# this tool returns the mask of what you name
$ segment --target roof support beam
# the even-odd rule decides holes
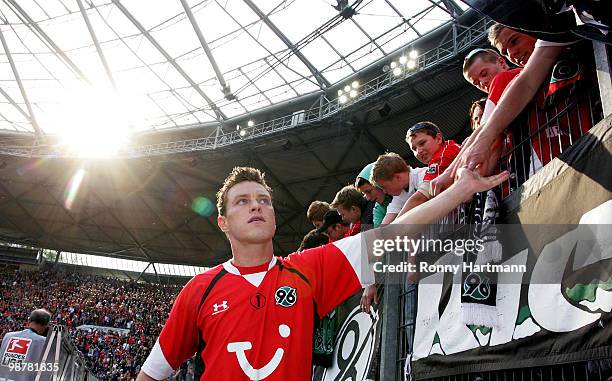
[[[296,95],[296,97],[300,97],[300,95],[297,91],[285,77],[281,75],[281,74],[276,68],[276,67],[269,62],[267,57],[264,57],[264,60],[271,70],[282,79],[286,86],[287,85]],[[275,55],[274,57],[278,60],[278,59]],[[312,82],[312,80],[308,79],[310,82]],[[274,104],[270,105],[274,107]],[[293,98],[296,99],[298,98]]]
[[[91,23],[81,0],[77,0],[80,12],[84,20],[93,42],[96,48],[99,57],[114,90],[117,90],[116,84],[109,66],[106,60],[104,53],[101,48],[99,41]]]
[[[23,115],[28,121],[29,119],[29,115],[17,104],[13,98],[0,87],[0,94],[1,94],[8,100],[11,105],[15,107],[19,113]]]
[[[208,105],[213,111],[217,117],[217,121],[221,122],[227,118],[226,116],[193,80],[184,70],[169,54],[149,32],[125,7],[119,0],[112,0],[113,3],[124,15],[164,57],[190,85],[207,103]]]
[[[257,39],[246,27],[239,23],[235,17],[230,13],[216,0],[215,1],[216,3],[223,12],[235,23],[239,26],[241,30],[245,33],[252,39],[263,49],[280,64],[300,77],[316,85],[316,82],[300,73],[281,61],[278,57]],[[283,80],[287,85],[288,83],[285,78],[281,76],[267,60],[267,57],[262,58]],[[295,95],[299,95],[297,91]],[[293,88],[291,89],[295,92]]]
[[[151,264],[155,273],[158,283],[159,284],[161,284],[162,283],[156,268],[155,265],[155,263],[151,262]],[[148,257],[148,254],[147,255]]]
[[[294,134],[295,138],[305,147],[306,147],[308,151],[310,151],[315,158],[319,163],[325,170],[327,172],[328,176],[332,176],[336,181],[338,185],[338,186],[342,187],[345,185],[336,175],[332,174],[331,175],[331,170],[325,163],[312,147],[306,142],[305,142],[299,134]]]
[[[150,261],[147,265],[142,271],[139,275],[136,280],[136,282],[138,282],[145,272],[151,265],[151,263]]]
[[[300,50],[296,48],[293,44],[263,12],[250,0],[243,0],[257,15],[282,41],[304,64],[308,68],[322,88],[327,88],[331,86],[331,85],[306,57],[302,54]]]
[[[162,83],[168,88],[169,93],[173,95],[177,100],[185,109],[186,112],[191,112],[191,110],[188,106],[189,102],[176,92],[173,87],[169,84],[143,60],[125,40],[117,32],[101,14],[99,9],[97,7],[93,7],[103,22],[109,30],[111,30],[116,37],[123,45],[126,49],[130,51],[139,62],[152,74]],[[171,116],[168,115],[159,105],[154,100],[150,93],[148,93],[147,96],[157,107],[161,109],[165,116],[176,126],[178,126]],[[199,120],[195,114],[192,114],[195,118]]]
[[[42,132],[38,124],[33,110],[26,91],[16,66],[13,59],[9,48],[3,33],[0,28],[0,40],[11,67],[14,76],[17,82],[23,99],[26,105],[29,114],[28,118],[34,130],[37,140],[42,139]]]
[[[33,29],[41,38],[54,52],[57,55],[74,71],[80,79],[89,84],[90,82],[81,70],[76,65],[42,29],[18,4],[15,0],[4,0],[7,4],[9,3],[14,9],[15,14],[31,29]]]
[[[0,181],[0,190],[2,190],[14,201],[16,206],[20,209],[22,213],[24,218],[20,219],[24,224],[32,228],[25,232],[28,237],[28,239],[36,241],[40,240],[42,238],[47,238],[50,242],[54,242],[54,238],[50,236],[47,236],[47,232],[44,227],[39,224],[38,220],[33,217],[30,213]]]
[[[465,12],[456,4],[454,0],[441,0],[441,1],[450,12],[454,19],[460,16]]]
[[[351,20],[360,31],[369,39],[371,43],[375,45],[378,50],[380,50],[383,55],[385,55],[387,54],[377,42],[368,34],[366,30],[362,28],[362,27],[357,21],[352,18],[351,19]]]
[[[385,1],[393,10],[397,15],[401,17],[408,26],[416,33],[418,37],[421,37],[423,35],[410,23],[409,19],[406,19],[402,13],[388,0],[385,0]]]
[[[453,19],[459,16],[459,14],[457,14],[457,10],[453,8],[451,4],[447,1],[443,0],[430,0],[428,1],[434,5],[434,6],[439,8],[450,15]],[[444,3],[444,6],[440,5],[440,3]]]
[[[188,6],[187,0],[180,0],[182,5],[189,20],[196,34],[205,53],[209,60],[219,82],[221,86],[223,94],[224,94],[227,100],[231,100],[236,97],[232,94],[229,86],[226,82],[221,71],[218,66],[210,48],[203,35],[195,17],[194,16],[189,5]]]
[[[346,61],[346,57],[343,56],[325,37],[324,35],[320,35],[321,39],[341,58],[353,72],[354,74],[356,71],[355,69],[347,59]]]
[[[248,75],[248,74],[243,71],[242,68],[239,67],[237,70],[248,80],[248,83],[252,84],[259,93],[272,105],[273,103],[270,99],[257,85]]]

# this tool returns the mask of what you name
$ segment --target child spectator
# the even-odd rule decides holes
[[[509,67],[504,58],[500,56],[497,52],[491,49],[483,49],[479,48],[473,50],[465,57],[463,65],[463,74],[465,79],[473,85],[485,93],[489,93],[489,88],[494,78],[499,74],[508,71]]]
[[[411,169],[402,157],[395,153],[386,153],[378,157],[372,168],[370,182],[383,190],[387,194],[394,197],[387,208],[387,212],[383,220],[382,224],[387,224],[392,222],[398,215],[407,200],[416,190],[422,182],[427,168],[419,168]]]
[[[317,232],[326,234],[329,238],[329,242],[333,242],[341,239],[347,236],[349,232],[350,228],[350,223],[344,222],[341,215],[334,209],[330,209],[324,216],[322,225],[317,229]]]
[[[472,126],[473,130],[485,123],[488,118],[501,98],[507,86],[522,69],[509,69],[503,57],[493,50],[489,49],[474,49],[464,58],[463,71],[464,77],[467,81],[488,94],[481,117],[477,126]],[[512,133],[509,131],[505,131],[494,142],[487,162],[481,165],[480,171],[487,174],[492,172],[496,167],[500,156],[504,154],[502,147],[505,147],[505,153],[509,153],[512,149]],[[503,196],[509,195],[509,185],[504,183],[504,187]],[[540,167],[531,169],[532,174]],[[517,172],[517,168],[513,168],[513,172]],[[507,167],[510,163],[504,163]],[[523,158],[520,163],[524,162]]]
[[[436,194],[449,186],[457,169],[463,167],[473,170],[483,163],[488,158],[490,147],[499,136],[538,94],[544,88],[549,97],[546,104],[559,103],[559,107],[563,108],[561,102],[571,103],[571,97],[558,96],[576,89],[574,83],[580,80],[581,67],[592,66],[589,62],[593,52],[587,52],[573,46],[575,43],[560,43],[538,40],[533,43],[533,50],[523,48],[529,42],[527,39],[517,40],[520,36],[510,33],[504,39],[498,38],[503,27],[495,27],[493,33],[494,44],[499,45],[501,52],[509,56],[512,61],[526,65],[524,69],[509,86],[498,106],[489,117],[486,123],[481,123],[482,127],[477,134],[473,134],[466,142],[458,158],[443,175],[434,180],[432,187]],[[589,119],[585,127],[583,121],[587,121],[587,116],[592,110],[597,116],[597,109],[591,110],[587,101],[577,102],[577,123],[570,123],[571,131],[568,138],[561,134],[555,122],[562,123],[561,118],[540,120],[535,126],[547,126],[533,135],[532,144],[540,161],[545,164],[558,154],[560,150],[572,143],[576,124],[580,134],[593,123]],[[592,87],[588,81],[581,87],[588,90]],[[520,42],[524,46],[519,49],[511,46]],[[550,145],[556,139],[559,144]],[[585,107],[581,107],[583,102]]]
[[[342,217],[343,221],[351,224],[349,236],[355,235],[367,227],[365,225],[372,225],[372,211],[374,206],[374,202],[370,202],[364,198],[360,192],[352,185],[344,186],[340,191],[339,190],[331,204],[331,207],[335,208]]]
[[[434,179],[448,167],[458,154],[461,148],[460,145],[452,140],[445,140],[438,126],[431,122],[423,121],[416,124],[409,128],[406,135],[406,141],[417,159],[423,163],[428,165],[423,181],[416,191],[406,202],[399,214],[400,215],[421,204],[433,197],[429,189],[429,182]]]
[[[323,219],[325,214],[331,209],[328,203],[323,201],[317,201],[312,202],[309,207],[307,211],[307,217],[308,221],[312,223],[317,230],[323,223]]]
[[[323,233],[317,231],[317,229],[313,229],[304,236],[302,241],[297,251],[301,252],[302,251],[310,248],[314,248],[329,243],[329,237]]]
[[[469,115],[470,119],[470,127],[472,131],[476,130],[480,125],[486,102],[486,98],[481,98],[481,99],[474,101],[471,106]]]

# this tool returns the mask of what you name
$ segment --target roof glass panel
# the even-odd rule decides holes
[[[360,12],[356,14],[353,18],[373,39],[385,33],[389,28],[389,26],[398,24],[403,21],[401,17],[383,0],[377,0],[370,3],[370,6],[366,7]]]
[[[370,43],[370,40],[358,28],[355,24],[349,21],[346,20],[324,35],[330,43],[344,56],[365,44]],[[351,38],[347,38],[346,36],[351,36]]]
[[[82,1],[104,57],[98,52],[76,1],[51,0],[47,1],[12,1],[0,2],[1,27],[41,129],[46,133],[63,133],[60,113],[76,109],[79,104],[122,103],[121,107],[129,110],[119,123],[141,130],[173,127],[222,120],[212,109],[217,106],[226,117],[238,116],[281,101],[323,89],[314,76],[318,70],[332,85],[384,56],[407,44],[419,36],[403,18],[422,34],[449,20],[450,16],[443,4],[425,0],[372,0],[364,2],[349,1],[356,11],[351,20],[344,18],[336,0],[311,1],[305,0],[187,0],[212,56],[211,61],[180,1],[148,3],[137,0],[90,0]],[[25,112],[27,107],[10,66],[8,54],[2,49],[0,53],[0,85],[17,106],[0,93],[0,129],[35,131],[18,107]],[[106,61],[116,86],[109,80],[102,58]],[[229,84],[230,95],[223,92],[221,82]],[[88,119],[78,121],[75,114],[69,117],[74,123],[87,123]],[[90,83],[81,79],[79,71]]]

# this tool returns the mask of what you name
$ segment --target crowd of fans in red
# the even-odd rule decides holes
[[[26,271],[4,268],[0,282],[0,339],[8,332],[23,329],[27,322],[27,318],[33,309],[43,307],[52,313],[51,324],[66,326],[74,344],[83,355],[89,368],[100,380],[127,381],[135,378],[161,330],[180,287],[154,284],[145,284],[83,274],[48,271]],[[92,325],[127,329],[130,333],[125,335],[111,331],[76,329],[82,325]]]

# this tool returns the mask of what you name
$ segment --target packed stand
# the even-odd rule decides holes
[[[8,332],[22,329],[32,309],[42,307],[51,312],[52,316],[51,324],[63,325],[67,328],[75,345],[83,355],[91,371],[101,380],[121,381],[135,379],[140,367],[153,346],[170,311],[172,303],[180,288],[176,286],[145,284],[83,274],[46,271],[23,271],[3,268],[0,284],[0,339]],[[76,329],[82,325],[90,325],[126,329],[130,332],[126,336],[116,332],[96,329],[90,330]]]

